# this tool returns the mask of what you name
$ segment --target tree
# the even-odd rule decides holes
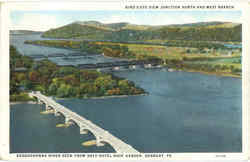
[[[32,71],[30,72],[29,73],[29,80],[33,82],[39,82],[40,78],[40,73],[39,73],[36,71]]]
[[[111,89],[115,86],[116,83],[113,79],[112,81],[112,77],[109,75],[107,76],[101,76],[96,79],[94,83],[96,87],[97,87],[106,91],[106,90]]]
[[[128,80],[120,80],[118,83],[118,87],[120,88],[121,92],[121,93],[126,94],[130,93],[129,92],[130,86]]]
[[[92,71],[84,70],[85,71],[81,71],[80,78],[81,81],[85,81],[94,80],[97,78],[99,77],[97,76],[101,75],[97,72],[96,71]]]
[[[21,83],[21,85],[25,88],[23,89],[28,90],[32,88],[32,82],[28,80],[23,80]]]
[[[73,67],[62,67],[57,71],[56,75],[58,76],[62,76],[60,77],[72,74],[75,74],[77,71],[77,69]]]
[[[26,75],[23,73],[16,73],[16,81],[20,83],[21,82],[26,79]]]
[[[17,93],[19,93],[18,87],[15,81],[11,79],[10,82],[10,93],[11,95]]]
[[[188,48],[186,51],[187,54],[190,54],[191,52],[190,48],[189,50]]]
[[[75,86],[79,85],[79,81],[80,82],[78,78],[76,77],[74,76],[76,75],[68,75],[63,78],[63,79],[67,85],[68,84]]]
[[[55,83],[53,83],[49,86],[48,91],[49,95],[56,95],[57,91],[57,87]]]
[[[60,98],[67,97],[69,96],[69,87],[65,84],[61,84],[59,88],[57,90],[57,94],[56,92],[57,96],[58,97],[62,97]]]

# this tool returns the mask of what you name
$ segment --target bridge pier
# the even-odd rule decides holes
[[[113,67],[113,70],[120,70],[120,67],[118,65],[117,67]]]
[[[60,113],[56,110],[54,110],[54,115],[56,116],[60,116]]]
[[[67,124],[69,122],[70,118],[66,116],[65,117],[65,124]]]
[[[100,141],[103,139],[99,136],[96,136],[96,146],[98,147],[106,145]]]
[[[130,64],[129,69],[136,69],[136,65],[131,65]]]
[[[37,102],[38,104],[42,104],[42,101],[39,99],[37,99]]]
[[[152,64],[146,64],[145,63],[144,68],[151,68],[152,66]]]
[[[88,134],[88,129],[87,131],[86,127],[82,126],[80,126],[80,134]]]
[[[65,124],[72,125],[73,123],[71,120],[70,122],[71,118],[66,116],[65,116]]]
[[[50,110],[49,106],[47,105],[49,104],[45,104],[45,109],[46,111]]]

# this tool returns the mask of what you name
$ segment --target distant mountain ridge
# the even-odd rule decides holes
[[[208,41],[241,41],[242,37],[241,35],[242,31],[242,25],[237,23],[227,22],[211,21],[213,22],[203,22],[183,24],[161,25],[154,26],[150,25],[143,25],[131,24],[126,22],[114,23],[109,23],[105,24],[97,21],[77,21],[70,24],[54,29],[52,29],[43,33],[43,37],[56,38],[80,38],[85,39],[104,40],[127,41],[137,41],[160,40],[185,40]]]
[[[177,24],[169,25],[167,26],[176,27],[201,27],[212,26],[216,26],[225,25],[230,26],[231,24],[232,28],[234,26],[241,25],[238,23],[226,22],[212,21],[210,22],[199,22],[195,23],[181,24]]]

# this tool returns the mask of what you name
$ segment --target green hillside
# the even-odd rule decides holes
[[[99,27],[92,25],[82,25],[77,23],[73,23],[56,29],[52,29],[46,32],[42,35],[43,37],[58,38],[67,38],[65,39],[72,38],[76,38],[93,39],[102,39],[111,34],[112,34],[112,30],[104,28],[105,27]]]
[[[139,25],[123,22],[119,23],[105,24],[95,21],[88,21],[84,22],[78,21],[71,24],[58,28],[49,30],[43,34],[43,37],[56,38],[77,38],[99,40],[125,41],[149,41],[159,40],[162,42],[169,40],[183,40],[204,41],[241,42],[242,36],[241,37],[242,30],[242,26],[243,25],[229,22],[205,22],[186,24],[177,25],[155,26]]]

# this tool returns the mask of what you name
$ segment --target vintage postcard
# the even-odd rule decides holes
[[[246,48],[247,36],[247,2],[183,2],[164,2],[159,3],[143,2],[81,2],[77,1],[49,2],[1,2],[1,73],[3,80],[1,84],[4,94],[1,98],[1,118],[6,123],[1,122],[1,128],[4,133],[1,137],[1,158],[6,159],[101,159],[160,160],[183,159],[235,159],[242,160],[247,159],[247,110],[248,106],[247,93],[247,82],[249,61]]]

